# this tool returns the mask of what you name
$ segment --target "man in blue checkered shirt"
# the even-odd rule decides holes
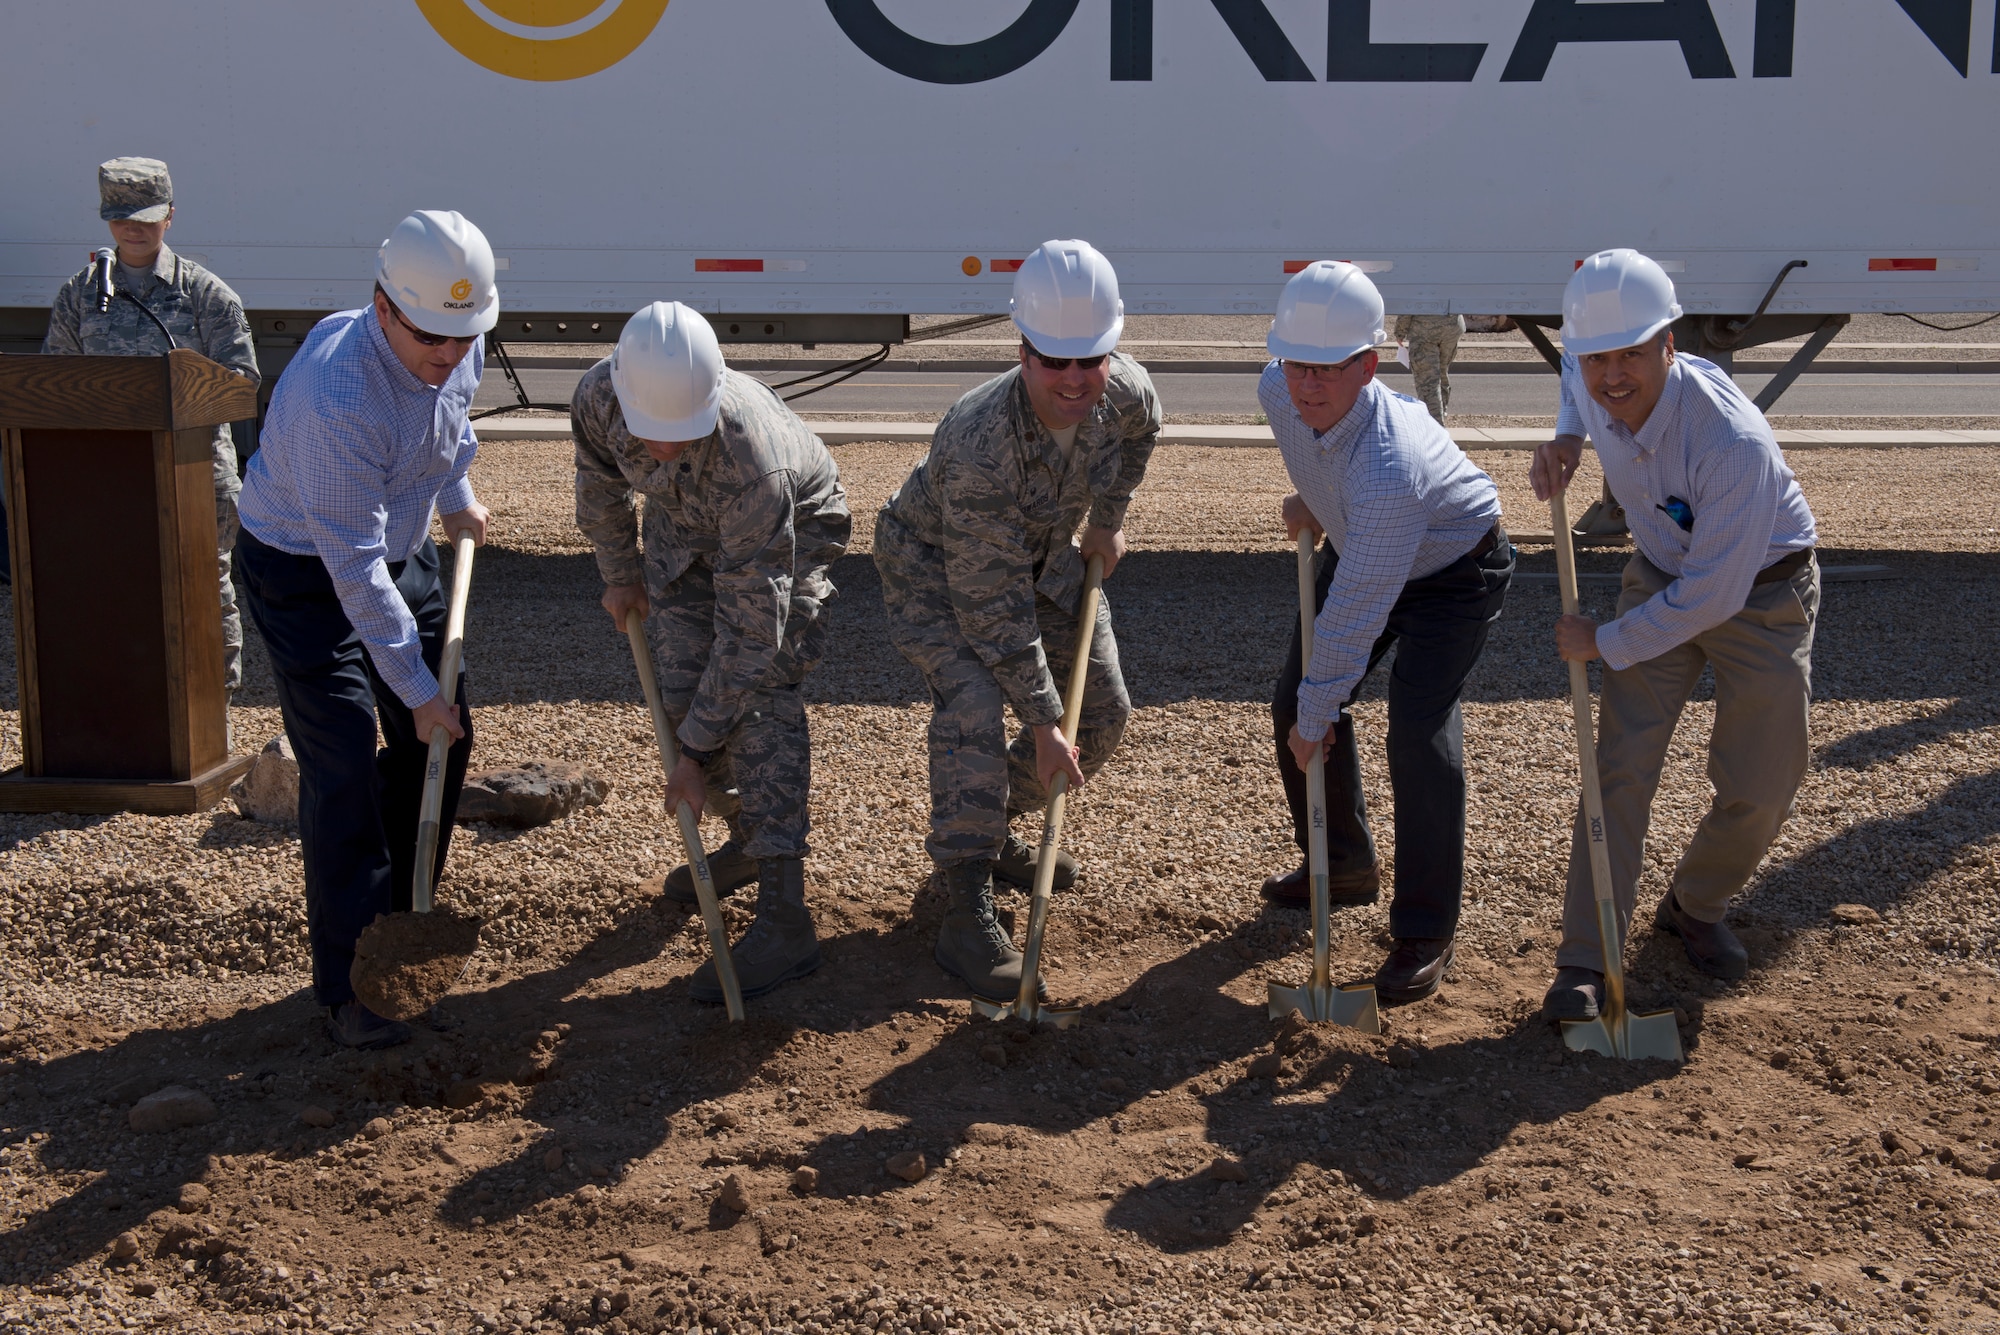
[[[477,446],[467,415],[483,366],[480,338],[498,321],[494,258],[483,233],[458,214],[422,211],[405,218],[380,248],[372,306],[326,317],[313,330],[279,382],[242,492],[237,556],[251,613],[270,655],[285,725],[300,768],[299,817],[316,999],[331,1010],[330,1033],[343,1046],[374,1049],[408,1040],[408,1026],[373,1015],[355,997],[348,977],[358,935],[377,915],[411,908],[416,839],[430,736],[440,726],[452,735],[436,867],[441,872],[473,738],[469,711],[449,702],[437,679],[447,610],[429,523],[437,511],[447,534],[468,531],[483,544],[488,519],[466,476]]]
[[[1393,393],[1374,379],[1385,303],[1371,281],[1354,265],[1321,260],[1288,283],[1267,344],[1276,359],[1264,371],[1258,391],[1296,492],[1283,503],[1284,522],[1293,539],[1305,528],[1323,534],[1310,674],[1301,674],[1301,645],[1297,631],[1272,704],[1277,758],[1302,853],[1308,840],[1305,768],[1317,747],[1326,753],[1330,891],[1334,904],[1372,904],[1380,884],[1349,707],[1369,671],[1396,646],[1389,686],[1387,748],[1395,811],[1395,893],[1389,917],[1393,948],[1373,979],[1379,1000],[1393,1005],[1422,999],[1436,990],[1450,964],[1463,887],[1465,802],[1460,694],[1504,602],[1514,567],[1494,482],[1471,462],[1417,400]],[[1265,883],[1265,894],[1278,902],[1306,903],[1311,884],[1304,864]]]

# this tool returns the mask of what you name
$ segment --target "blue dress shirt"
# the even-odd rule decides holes
[[[1590,398],[1574,355],[1564,355],[1558,433],[1593,439],[1610,490],[1624,510],[1637,550],[1674,581],[1643,604],[1597,629],[1598,652],[1611,668],[1620,670],[1661,655],[1742,611],[1758,571],[1794,551],[1816,545],[1816,522],[1764,416],[1722,369],[1705,359],[1677,353],[1658,404],[1636,434]]]
[[[371,307],[331,315],[318,323],[277,383],[257,450],[249,464],[240,501],[241,524],[261,542],[294,555],[316,555],[324,562],[343,608],[384,682],[412,709],[435,698],[440,686],[422,658],[417,626],[385,567],[414,555],[428,535],[433,510],[449,514],[475,502],[467,474],[478,445],[467,415],[483,369],[483,348],[475,344],[441,388],[430,387],[402,365],[389,345]]]

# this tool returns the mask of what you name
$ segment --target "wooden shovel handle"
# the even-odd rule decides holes
[[[1330,988],[1330,901],[1327,801],[1324,773],[1324,746],[1316,748],[1306,767],[1308,795],[1308,866],[1314,949],[1312,985],[1316,990]],[[1310,529],[1302,529],[1297,538],[1297,570],[1301,647],[1301,680],[1310,670],[1315,624],[1315,537]]]
[[[689,805],[682,801],[676,809],[677,822],[694,882],[700,911],[729,1019],[738,1023],[746,1018],[739,984],[730,952],[728,934],[720,911],[719,898],[701,840],[698,821]],[[646,701],[649,707],[664,776],[670,779],[681,757],[659,687],[640,612],[635,608],[627,612],[625,627]]]
[[[1031,895],[1028,929],[1024,946],[1022,976],[1014,1013],[1018,1016],[1035,1015],[1038,1004],[1037,978],[1066,804],[1067,776],[1059,773],[1050,781],[1043,833]],[[1075,745],[1101,593],[1103,558],[1094,554],[1088,561],[1073,644],[1073,659],[1069,674],[1062,725],[1065,743]]]
[[[1594,898],[1597,906],[1607,987],[1605,1014],[1623,1016],[1624,988],[1622,968],[1623,939],[1619,934],[1594,736],[1594,726],[1587,665],[1573,660],[1568,663],[1574,728],[1577,743],[1585,832]],[[1565,492],[1557,489],[1550,497],[1552,524],[1562,610],[1565,615],[1576,614],[1579,603],[1573,539],[1566,515]]]
[[[441,725],[432,730],[421,802],[412,890],[412,907],[415,912],[430,912],[433,907],[433,880],[437,851],[441,838],[441,813],[445,771],[451,736]],[[463,662],[463,635],[476,544],[471,530],[460,530],[454,537],[454,570],[439,675],[440,694],[446,705],[456,704],[456,690]]]

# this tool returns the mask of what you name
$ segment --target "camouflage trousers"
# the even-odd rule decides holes
[[[1435,330],[1413,330],[1408,344],[1416,395],[1426,406],[1432,417],[1442,424],[1447,417],[1451,394],[1449,368],[1456,355],[1460,336],[1456,329],[1448,327]]]
[[[243,634],[241,617],[232,576],[233,555],[239,529],[237,494],[217,493],[215,500],[221,619],[224,653],[224,689],[232,694],[240,688],[242,680]]]
[[[945,591],[941,565],[935,582],[909,580],[899,561],[883,564],[883,584],[892,642],[924,676],[932,698],[933,716],[928,733],[931,816],[926,851],[936,864],[945,865],[998,855],[1012,816],[1043,808],[1048,798],[1035,771],[1033,733],[1024,727],[1008,742],[1004,696],[994,676],[963,637]],[[1101,598],[1087,669],[1076,745],[1085,777],[1094,774],[1116,750],[1132,710],[1120,667],[1108,600]],[[1044,651],[1059,689],[1066,689],[1078,631],[1076,615],[1039,596],[1036,606]],[[878,565],[882,544],[878,525]]]
[[[755,858],[802,858],[808,855],[810,766],[810,739],[800,683],[823,654],[825,631],[820,603],[795,601],[770,678],[750,694],[748,705],[706,769],[706,811],[722,818],[746,853]],[[644,624],[670,726],[678,730],[688,715],[709,662],[714,639],[714,590],[710,569],[698,561],[670,583],[660,583],[649,558],[646,583],[650,610]]]

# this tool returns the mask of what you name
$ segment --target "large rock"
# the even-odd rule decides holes
[[[128,1121],[132,1130],[139,1133],[152,1133],[205,1124],[216,1120],[219,1112],[213,1102],[199,1092],[173,1084],[141,1099],[128,1112]]]
[[[296,825],[298,816],[299,788],[299,768],[288,738],[282,733],[266,744],[248,772],[231,787],[230,794],[245,817],[264,823],[278,825]]]
[[[609,782],[576,763],[551,760],[530,760],[517,767],[495,769],[469,776],[459,800],[456,819],[461,823],[490,822],[516,827],[541,826],[563,818],[585,805],[601,805],[610,789]]]

